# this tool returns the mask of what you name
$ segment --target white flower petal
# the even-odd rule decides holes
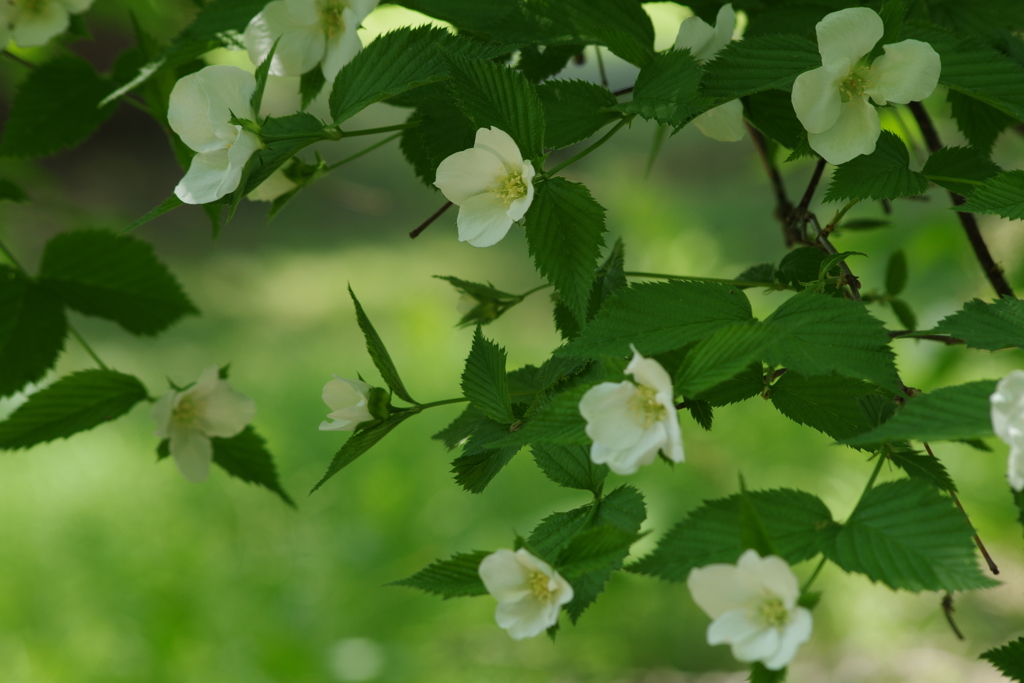
[[[1010,444],[1010,451],[1008,455],[1008,471],[1007,475],[1010,486],[1015,491],[1020,491],[1024,490],[1024,437],[1019,437]]]
[[[205,399],[203,404],[204,409],[197,419],[197,427],[208,436],[226,438],[235,436],[243,430],[255,416],[256,408],[255,401],[236,391],[225,380],[219,380],[216,388]]]
[[[713,646],[726,643],[733,644],[759,636],[765,629],[752,621],[749,617],[746,609],[735,609],[724,613],[713,621],[708,627],[706,636],[708,644]]]
[[[168,124],[187,146],[198,152],[209,152],[225,148],[234,143],[237,137],[238,126],[229,123],[232,115],[240,118],[255,119],[250,102],[256,83],[253,75],[237,67],[222,65],[213,65],[178,80],[171,92],[168,111]]]
[[[501,161],[492,151],[478,148],[470,148],[449,156],[440,163],[437,169],[434,183],[449,201],[460,206],[472,197],[488,192],[488,187],[497,180],[500,175],[504,173],[504,167]]]
[[[782,558],[773,555],[761,558],[757,556],[756,567],[756,574],[761,585],[780,599],[788,611],[794,609],[800,593],[798,580],[789,565]]]
[[[878,14],[869,8],[855,7],[827,14],[816,26],[817,39],[823,65],[828,65],[845,58],[852,64],[871,51],[884,34],[884,25]]]
[[[357,33],[357,29],[360,21],[351,9],[345,7],[343,14],[344,30],[326,41],[322,67],[323,73],[327,82],[332,84],[338,72],[356,56],[363,47]]]
[[[746,604],[753,596],[746,593],[736,591],[737,581],[736,575],[737,567],[731,564],[718,563],[692,569],[687,578],[687,586],[695,603],[714,620],[727,612],[745,608]]]
[[[283,0],[274,0],[251,20],[244,33],[244,42],[251,61],[258,65],[265,60],[275,42],[279,40],[269,73],[280,76],[300,76],[317,66],[324,57],[326,37],[318,24],[314,6],[314,16],[312,21],[304,21],[291,12]]]
[[[208,477],[209,469],[212,458],[212,445],[208,437],[196,430],[172,424],[170,432],[170,452],[179,470],[186,479],[193,482],[202,482]]]
[[[558,606],[552,605],[528,598],[524,598],[515,602],[499,602],[496,608],[495,616],[498,626],[506,630],[514,640],[520,640],[538,635],[557,622]]]
[[[478,572],[488,592],[500,602],[516,601],[526,596],[529,592],[526,582],[528,570],[521,564],[512,550],[506,549],[500,549],[482,559],[478,568]]]
[[[659,450],[663,447],[667,440],[662,426],[658,424],[644,432],[640,440],[626,448],[615,449],[596,441],[592,445],[590,454],[592,462],[596,464],[606,464],[612,472],[623,476],[633,474],[642,466],[653,463]]]
[[[501,628],[506,629],[511,637],[517,640],[537,635],[557,622],[560,606],[572,600],[573,588],[549,565],[522,548],[514,552],[506,549],[499,550],[483,558],[477,571],[489,593],[497,599],[498,603],[495,614],[496,621]],[[546,585],[538,589],[533,580],[548,578]]]
[[[366,383],[357,379],[352,379],[337,377],[326,383],[322,391],[322,399],[333,411],[357,405],[365,405],[367,395],[371,387]]]
[[[781,639],[779,632],[776,628],[765,628],[745,639],[732,642],[732,653],[737,660],[747,662],[761,661],[774,655],[779,650]]]
[[[188,170],[173,192],[183,202],[189,204],[203,204],[217,200],[227,193],[220,193],[220,188],[229,165],[228,152],[225,148],[211,152],[195,154]]]
[[[457,220],[459,241],[464,241],[476,247],[485,247],[493,245],[502,239],[508,232],[514,221],[507,215],[507,211],[503,204],[491,193],[483,193],[470,198],[461,204]]]
[[[66,31],[70,22],[69,14],[66,8],[57,2],[50,0],[41,4],[31,11],[23,9],[16,15],[11,33],[13,41],[21,47],[41,46],[46,44],[51,38]]]
[[[172,389],[167,392],[158,399],[153,405],[151,411],[151,416],[157,426],[155,434],[158,438],[163,439],[168,438],[172,412],[176,402],[177,392]]]
[[[495,127],[478,129],[475,136],[474,148],[484,148],[493,152],[506,167],[520,167],[524,161],[520,151],[513,139],[504,131]]]
[[[994,431],[999,438],[1009,444],[1024,433],[1024,370],[1014,370],[997,383],[995,392],[990,396],[991,412],[991,418]]]
[[[296,22],[304,24],[314,24],[319,22],[320,18],[318,7],[318,3],[324,0],[284,0],[283,3]]]
[[[797,607],[791,613],[789,622],[782,631],[778,648],[774,655],[762,660],[765,667],[771,670],[780,670],[790,663],[800,645],[809,640],[813,629],[813,619],[810,611],[802,607]]]
[[[900,42],[884,46],[884,54],[878,57],[871,66],[871,80],[869,88],[865,92],[881,106],[889,102],[902,104],[925,99],[932,93],[937,85],[941,69],[941,61],[937,52],[927,43],[915,40],[905,40]]]
[[[839,82],[850,74],[850,63],[842,60],[834,64],[817,68],[799,75],[794,82],[791,97],[791,101],[796,115],[803,127],[810,133],[824,132],[833,126],[839,118],[842,102],[839,90]]]
[[[874,106],[865,99],[855,99],[841,105],[840,116],[832,127],[822,133],[808,133],[809,146],[831,164],[838,165],[864,154],[869,154],[874,151],[881,129],[879,118]]]
[[[711,109],[696,117],[692,122],[704,135],[715,140],[732,142],[741,140],[746,135],[746,129],[744,123],[742,102],[737,98]]]
[[[716,36],[715,29],[698,16],[691,16],[684,20],[680,26],[674,46],[679,49],[688,49],[693,57],[700,61],[707,61],[715,52],[708,48],[715,42]]]
[[[218,383],[222,381],[220,377],[219,369],[216,365],[212,365],[205,368],[198,379],[192,387],[182,393],[199,399],[203,399],[218,389]]]
[[[640,441],[645,430],[638,422],[629,404],[636,395],[637,387],[631,382],[625,380],[619,383],[604,382],[592,387],[584,394],[579,403],[579,409],[587,424],[585,430],[588,436],[594,441],[615,450],[627,449]]]
[[[641,354],[631,344],[631,349],[634,355],[624,371],[627,374],[631,374],[638,383],[653,388],[657,393],[673,394],[673,386],[672,379],[660,363],[653,359],[645,357]]]
[[[522,162],[521,170],[522,178],[526,186],[527,194],[513,201],[508,207],[507,214],[514,222],[522,219],[532,203],[534,196],[534,187],[532,181],[535,176],[535,171],[531,162],[528,160]]]

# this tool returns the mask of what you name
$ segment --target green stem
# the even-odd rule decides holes
[[[827,561],[827,558],[823,557],[813,572],[801,588],[800,593],[805,594],[813,583]]]
[[[372,145],[352,155],[325,167],[327,171],[333,170],[338,167],[354,160],[400,137],[402,133],[397,133],[375,143]]]
[[[823,233],[827,235],[833,231],[848,211],[854,207],[860,200],[858,199],[853,199],[847,203],[844,207],[837,211],[831,222],[827,225]]]
[[[631,115],[624,118],[617,124],[603,137],[574,156],[546,172],[546,175],[551,176],[566,167],[572,164],[586,156],[607,142],[611,137],[632,120],[635,116]]]
[[[880,453],[877,455],[878,461],[854,509],[855,512],[859,507],[864,498],[873,486],[886,459],[886,457]]]
[[[342,138],[370,135],[398,131],[402,131],[416,127],[417,123],[406,123],[369,129],[365,129],[353,131],[344,131],[337,129],[340,133]]]
[[[420,410],[433,407],[464,402],[466,402],[470,399],[463,397],[448,399],[424,404],[420,404],[416,407]]]
[[[527,291],[520,295],[519,294],[519,298],[522,299],[536,292],[549,287],[554,286],[550,283],[545,283]]]
[[[745,281],[716,278],[687,276],[642,272],[629,271],[624,273],[626,276],[635,277],[644,277],[661,279],[709,282],[727,284],[736,286],[755,287],[763,287],[777,290],[796,289],[793,287],[775,282],[753,281]]]
[[[933,175],[924,175],[929,180],[938,183],[939,181],[960,183],[975,186],[980,186],[984,184],[982,181],[971,180],[969,179],[952,177]]]

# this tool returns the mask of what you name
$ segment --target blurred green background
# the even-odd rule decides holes
[[[201,486],[187,483],[167,460],[156,464],[154,427],[144,406],[85,435],[0,458],[0,680],[4,683],[195,682],[242,683],[350,681],[727,683],[747,677],[725,647],[708,648],[703,635],[708,622],[683,587],[620,572],[575,627],[564,622],[555,644],[543,637],[516,643],[495,625],[490,597],[444,601],[409,589],[385,586],[452,552],[507,547],[549,513],[584,504],[587,498],[548,482],[523,450],[480,496],[463,492],[451,479],[449,453],[429,438],[459,412],[457,406],[438,408],[408,422],[312,496],[306,496],[346,436],[316,431],[327,410],[319,392],[332,373],[380,383],[358,331],[345,286],[352,285],[415,396],[426,401],[454,397],[473,330],[455,328],[457,294],[434,274],[484,281],[515,293],[539,284],[520,229],[488,250],[457,243],[452,211],[413,241],[406,235],[444,201],[416,180],[394,143],[314,184],[268,224],[265,204],[246,203],[217,240],[199,208],[181,208],[138,231],[171,267],[202,312],[155,339],[133,339],[109,323],[78,316],[72,322],[112,367],[138,375],[157,396],[168,384],[192,382],[206,365],[231,363],[231,382],[260,406],[254,425],[266,437],[297,512],[269,493],[215,472]],[[1003,680],[977,653],[1024,633],[1024,545],[1004,477],[1006,447],[992,439],[993,453],[942,443],[936,451],[961,487],[961,500],[1002,571],[1000,588],[956,597],[957,620],[968,639],[957,641],[940,610],[941,594],[896,592],[827,566],[817,584],[826,593],[815,615],[815,631],[791,666],[791,681],[955,682]],[[610,239],[625,239],[628,270],[731,278],[753,263],[777,262],[786,252],[765,176],[750,141],[717,143],[688,128],[667,140],[647,180],[643,179],[655,127],[639,121],[567,173],[607,208]],[[751,488],[800,487],[822,497],[839,519],[848,514],[872,469],[863,456],[783,417],[758,398],[717,411],[712,433],[681,415],[687,462],[672,469],[660,462],[627,479],[646,494],[651,534],[634,548],[641,555],[702,499],[735,493],[740,472]],[[157,125],[125,106],[85,146],[37,164],[3,160],[0,174],[24,184],[34,203],[0,206],[0,235],[33,271],[46,240],[60,231],[84,227],[121,228],[166,198],[181,175]],[[867,290],[882,290],[888,254],[903,247],[911,266],[906,298],[927,328],[974,296],[992,298],[943,191],[895,203],[892,228],[838,235],[837,247],[869,254],[850,262]],[[979,378],[997,378],[1024,363],[1019,350],[990,354],[905,339],[894,343],[905,383],[925,390]],[[509,352],[509,367],[542,362],[559,343],[545,295],[537,294],[485,330]],[[104,69],[131,41],[126,12],[119,2],[99,0],[86,19],[96,40],[72,46]],[[1024,287],[1021,225],[982,216],[982,229],[1014,285]],[[168,36],[189,19],[189,3],[132,2],[149,30]],[[670,44],[686,10],[669,2],[648,5],[658,24],[659,48]],[[1024,137],[1008,132],[999,140],[997,159],[1008,169],[1022,166]],[[354,129],[400,122],[405,111],[378,104],[352,122]],[[385,6],[367,20],[367,38],[416,15]],[[267,110],[287,112],[298,84],[281,78],[270,85]],[[959,141],[939,92],[928,103],[948,144]],[[83,350],[71,341],[53,376],[91,366]],[[784,168],[790,195],[799,198],[812,168],[806,161]],[[613,89],[632,83],[630,68],[605,55]],[[749,291],[757,315],[762,318],[786,296]],[[321,149],[328,160],[342,158],[368,143],[358,138]],[[594,52],[583,66],[571,66],[564,76],[597,80]],[[22,68],[6,62],[1,67],[6,102]],[[880,205],[857,206],[858,217],[882,217]],[[221,54],[212,60],[245,63],[244,53]],[[900,326],[886,308],[873,311],[894,329]],[[0,400],[0,416],[24,399]],[[825,220],[839,207],[817,209]]]

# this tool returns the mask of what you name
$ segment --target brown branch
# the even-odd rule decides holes
[[[994,260],[982,236],[974,214],[966,212],[957,212],[958,217],[966,233],[975,255],[992,286],[1000,296],[1011,297],[1015,298],[1014,292],[1005,278],[1001,268]],[[933,154],[943,146],[929,116],[923,106],[918,102],[912,102],[908,105],[916,120],[929,149]],[[949,195],[954,206],[959,206],[965,203],[965,199],[950,190]]]
[[[428,227],[454,204],[450,201],[448,201],[438,210],[417,227],[409,233],[410,238],[416,238]]]
[[[798,211],[806,212],[808,208],[822,176],[826,162],[824,159],[819,159],[817,163],[804,195],[798,207]]]
[[[794,208],[788,198],[780,172],[768,153],[765,139],[762,133],[745,120],[743,120],[765,168],[774,192],[776,201],[775,217],[782,224],[783,232],[787,247],[804,242],[804,237],[793,229],[791,218]]]
[[[957,638],[961,640],[965,640],[964,636],[958,627],[953,617],[953,613],[955,610],[953,603],[953,597],[951,593],[947,592],[940,603],[947,621]]]

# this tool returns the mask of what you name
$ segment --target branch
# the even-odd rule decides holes
[[[787,196],[781,175],[778,169],[768,153],[765,139],[762,133],[745,120],[743,121],[758,152],[773,188],[776,200],[775,218],[782,224],[783,232],[787,247],[804,241],[802,235],[794,233],[789,220],[794,208]]]
[[[410,238],[415,239],[420,234],[454,204],[450,201],[448,201],[438,210],[412,231],[409,234]]]

